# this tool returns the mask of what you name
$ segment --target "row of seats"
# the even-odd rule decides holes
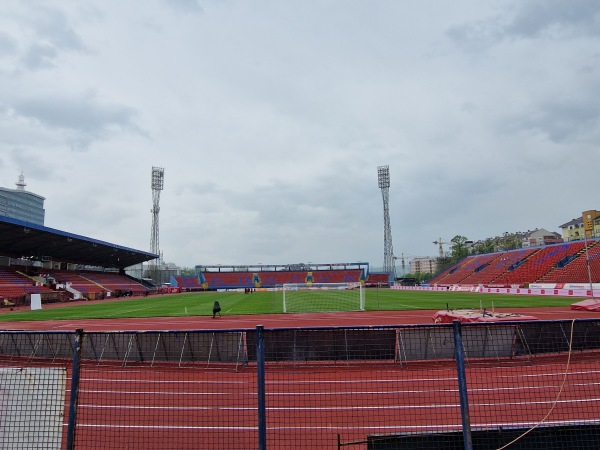
[[[535,282],[570,283],[589,282],[589,273],[591,273],[593,282],[600,282],[600,240],[590,240],[587,244],[582,241],[571,242],[483,255],[472,255],[463,259],[452,267],[432,279],[430,284],[441,285],[501,285],[506,286],[517,285],[521,286]],[[588,255],[590,272],[588,272]]]
[[[524,261],[538,250],[529,248],[500,253],[485,269],[467,278],[465,282],[467,283],[476,285],[481,284],[491,284],[501,276],[521,261]]]
[[[89,297],[91,295],[95,296],[108,292],[132,292],[139,293],[147,291],[146,287],[123,275],[112,273],[88,272],[80,272],[49,270],[44,270],[42,274],[37,273],[25,275],[12,265],[11,267],[0,267],[0,298],[14,298],[34,293],[47,294],[58,292],[49,286],[42,284],[51,279],[55,280],[56,284],[69,284],[71,288]]]
[[[114,273],[105,273],[91,272],[80,274],[83,276],[108,291],[143,291],[147,290],[143,285],[125,276]]]
[[[452,270],[448,271],[442,282],[452,285],[461,283],[465,283],[468,278],[477,274],[481,274],[483,271],[475,272],[490,263],[501,256],[497,254],[487,254],[485,255],[472,255],[465,258],[461,263]]]
[[[227,288],[242,288],[273,287],[291,283],[305,283],[309,282],[318,283],[336,283],[357,282],[361,281],[362,273],[362,269],[351,269],[347,270],[331,270],[309,271],[273,271],[249,272],[203,272],[202,275],[208,289]]]
[[[575,283],[588,283],[591,278],[596,281],[600,280],[600,242],[595,245],[591,246],[586,250],[582,251],[573,261],[563,267],[556,267],[540,279],[540,282],[559,283],[563,280],[568,279]],[[589,266],[588,264],[589,257]]]
[[[79,274],[79,273],[63,271],[55,271],[48,274],[56,280],[57,284],[70,284],[71,288],[83,294],[96,294],[105,291],[105,289],[91,280]]]
[[[4,298],[7,297],[13,298],[33,293],[37,293],[41,294],[47,292],[52,292],[52,290],[42,285],[38,285],[35,279],[21,273],[15,267],[0,267],[0,297]]]
[[[388,273],[370,273],[367,277],[366,284],[369,285],[389,285],[390,281],[390,274]]]
[[[175,287],[179,287],[183,289],[190,289],[194,290],[203,289],[203,286],[197,276],[191,276],[172,276],[172,283]]]
[[[577,241],[576,242],[566,243],[549,246],[543,248],[526,259],[523,264],[514,270],[508,271],[495,280],[494,283],[508,285],[522,285],[526,283],[535,282],[539,281],[543,276],[550,272],[555,265],[568,256],[577,254],[583,247],[583,242]]]

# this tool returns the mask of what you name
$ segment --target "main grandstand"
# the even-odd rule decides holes
[[[153,285],[126,275],[125,268],[156,259],[158,255],[50,228],[29,222],[6,217],[0,217],[0,298],[3,306],[28,305],[32,294],[40,294],[42,302],[49,302],[85,299],[91,300],[111,297],[146,295],[154,289]]]

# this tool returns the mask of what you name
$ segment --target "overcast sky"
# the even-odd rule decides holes
[[[462,235],[473,240],[542,227],[553,232],[586,209],[600,209],[598,178],[600,163],[600,2],[596,0],[434,0],[412,1],[390,0],[131,0],[1,0],[0,5],[0,186],[13,188],[22,171],[29,191],[45,196],[46,226],[145,251],[150,250],[153,166],[164,168],[164,187],[160,199],[160,247],[165,260],[187,268],[199,264],[257,264],[367,262],[376,268],[383,265],[383,202],[377,179],[377,166],[390,166],[389,206],[394,252],[397,257],[438,256],[434,240]]]

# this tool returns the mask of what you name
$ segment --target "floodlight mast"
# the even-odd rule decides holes
[[[391,230],[389,211],[389,193],[390,181],[389,166],[378,166],[378,184],[382,192],[384,216],[384,265],[383,270],[388,273],[392,274],[394,282],[396,277]]]
[[[151,185],[153,198],[153,206],[151,211],[152,215],[152,226],[151,233],[150,252],[154,254],[160,254],[159,241],[159,213],[160,209],[159,205],[160,199],[160,193],[164,187],[164,168],[152,167]],[[153,264],[157,266],[158,261],[154,259]]]

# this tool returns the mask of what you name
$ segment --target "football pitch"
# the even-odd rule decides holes
[[[0,322],[46,320],[101,319],[196,316],[212,316],[213,302],[219,301],[223,314],[232,315],[267,314],[283,313],[283,295],[281,291],[267,291],[248,294],[241,292],[205,292],[126,298],[87,303],[83,302],[70,306],[63,304],[59,308],[44,304],[41,310],[6,311],[0,315]],[[389,289],[365,289],[365,310],[370,311],[434,310],[457,309],[474,309],[554,307],[569,307],[573,302],[573,298],[562,298],[550,296],[524,296],[454,292],[397,290]],[[304,312],[315,312],[311,304],[307,303]]]

